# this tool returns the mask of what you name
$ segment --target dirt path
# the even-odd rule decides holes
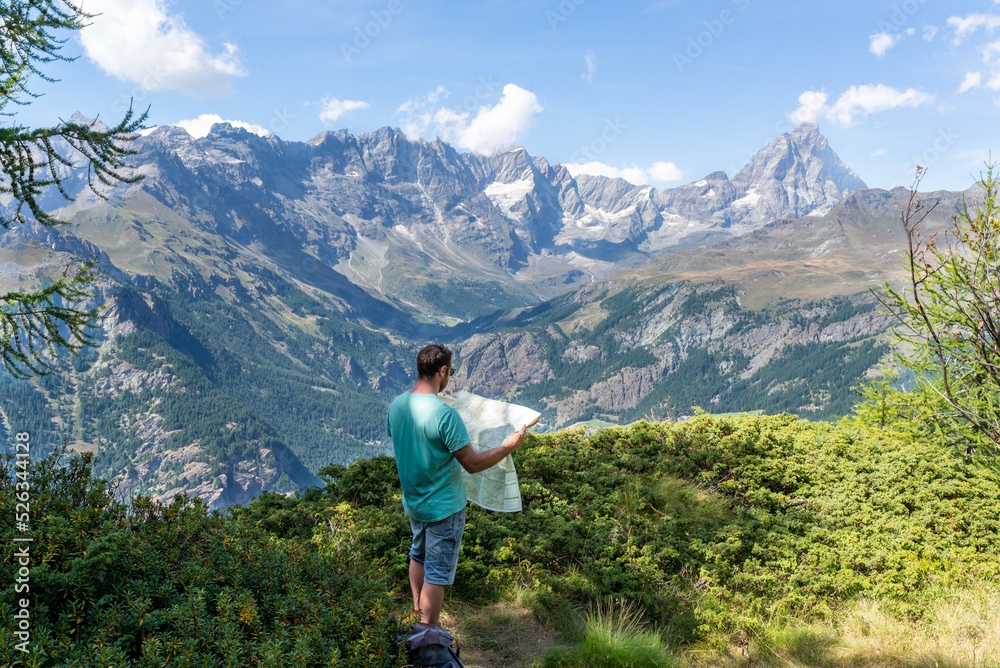
[[[552,650],[564,646],[557,641],[556,633],[538,623],[529,610],[512,603],[503,602],[482,606],[446,601],[440,624],[454,635],[460,646],[460,657],[467,668],[523,668],[530,666]]]

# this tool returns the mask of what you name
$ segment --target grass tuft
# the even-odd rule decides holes
[[[579,646],[569,651],[555,651],[546,656],[540,664],[542,668],[663,668],[682,665],[680,660],[670,652],[658,634],[645,628],[641,620],[641,613],[631,605],[613,603],[605,607],[599,606],[585,617],[583,641]]]

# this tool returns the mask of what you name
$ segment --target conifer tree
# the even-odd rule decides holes
[[[0,224],[5,229],[32,221],[52,227],[65,223],[44,211],[39,201],[43,194],[53,188],[68,200],[72,199],[64,188],[65,169],[86,169],[89,189],[102,198],[107,198],[99,186],[111,187],[121,182],[136,183],[142,176],[128,174],[129,157],[137,153],[126,145],[144,125],[148,111],[138,115],[130,108],[118,125],[109,128],[95,121],[88,124],[65,122],[49,128],[29,128],[17,123],[14,107],[28,105],[37,95],[28,89],[29,80],[36,76],[47,82],[55,82],[41,70],[48,62],[74,60],[59,53],[68,38],[60,36],[82,28],[94,16],[85,13],[80,5],[69,0],[0,0],[0,117],[0,165],[0,193],[11,196],[10,212],[0,212]],[[60,348],[75,352],[94,341],[90,332],[103,316],[100,308],[82,308],[92,297],[95,258],[72,270],[68,268],[43,289],[33,293],[11,292],[0,295],[0,356],[7,371],[20,378],[50,372]]]
[[[920,167],[911,191],[909,203],[901,217],[908,244],[904,263],[906,284],[899,290],[887,283],[874,293],[898,323],[893,332],[907,354],[897,354],[897,361],[916,372],[919,388],[942,407],[931,417],[946,431],[966,434],[965,445],[967,454],[975,452],[977,445],[994,466],[1000,453],[1000,206],[997,201],[1000,185],[995,163],[988,163],[977,184],[982,190],[982,202],[972,209],[965,202],[953,218],[954,226],[943,235],[925,233],[920,226],[937,204],[928,207],[916,200],[916,190],[924,171]]]

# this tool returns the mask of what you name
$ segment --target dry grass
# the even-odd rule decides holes
[[[748,659],[737,646],[724,654],[689,652],[688,659],[692,665],[716,668],[752,668],[769,666],[795,668],[1000,668],[1000,584],[990,583],[981,586],[955,590],[939,598],[921,623],[903,620],[891,614],[877,601],[861,601],[843,613],[835,626],[812,624],[783,625],[765,629],[763,635],[750,638]]]
[[[879,271],[861,268],[855,259],[839,255],[833,255],[808,260],[791,262],[771,259],[757,260],[748,259],[736,266],[711,267],[677,272],[673,278],[699,283],[722,280],[740,285],[745,291],[742,302],[746,308],[760,308],[772,302],[778,296],[810,300],[826,298],[836,295],[851,295],[882,284],[885,277]]]
[[[529,666],[553,649],[563,646],[556,641],[556,633],[540,624],[529,609],[512,602],[503,602],[481,607],[448,601],[442,614],[441,625],[453,633],[461,646],[461,658],[467,668],[518,668]]]
[[[684,654],[683,665],[701,668],[1000,668],[1000,582],[983,582],[976,585],[949,591],[939,596],[921,621],[902,620],[876,601],[860,601],[843,611],[832,624],[794,622],[770,624],[751,633],[748,642],[721,652],[692,649]],[[530,601],[514,595],[513,600],[482,606],[447,600],[440,624],[453,633],[461,645],[461,657],[468,668],[510,668],[543,665],[581,665],[587,646],[568,645],[555,630],[540,623],[532,613]],[[638,631],[627,624],[630,618],[598,612],[585,617],[592,634],[610,647],[608,638],[617,639]],[[556,655],[573,661],[552,663]]]
[[[904,623],[885,611],[878,603],[866,602],[855,607],[848,616],[841,630],[841,636],[848,647],[850,656],[859,659],[890,659],[883,665],[916,666],[1000,666],[1000,588],[994,587],[987,589],[964,589],[944,597],[933,608],[929,623],[918,625]]]

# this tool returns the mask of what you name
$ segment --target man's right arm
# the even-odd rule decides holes
[[[514,432],[499,446],[490,450],[480,452],[476,451],[470,443],[461,448],[453,453],[457,460],[468,473],[473,474],[483,471],[495,465],[501,461],[508,455],[520,447],[524,442],[528,426],[524,425],[521,429]]]

